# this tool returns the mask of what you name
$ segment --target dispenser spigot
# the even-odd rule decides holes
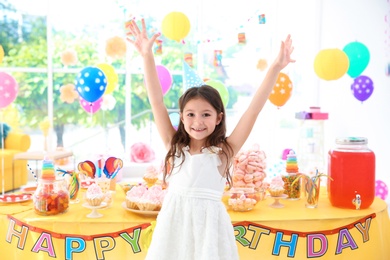
[[[352,200],[352,204],[355,205],[356,209],[356,210],[360,210],[361,202],[362,202],[361,199],[360,194],[356,194],[355,199]]]

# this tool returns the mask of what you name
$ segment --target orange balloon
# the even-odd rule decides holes
[[[292,83],[289,77],[285,74],[281,72],[280,72],[277,79],[276,84],[275,84],[271,93],[268,99],[275,105],[279,107],[283,106],[289,99],[291,96],[292,87]]]

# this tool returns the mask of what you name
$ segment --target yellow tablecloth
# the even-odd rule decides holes
[[[253,211],[243,213],[229,211],[236,233],[236,239],[241,259],[310,259],[314,258],[327,259],[376,259],[380,260],[390,259],[390,223],[386,203],[377,197],[370,208],[362,210],[352,210],[335,208],[331,206],[327,198],[326,194],[322,194],[318,208],[314,209],[305,208],[303,199],[295,201],[281,200],[285,207],[276,209],[268,206],[273,202],[272,197],[258,203]],[[122,206],[125,197],[123,192],[118,189],[112,207],[98,210],[104,217],[93,219],[85,217],[92,211],[82,206],[83,202],[72,204],[66,213],[55,216],[39,216],[32,211],[32,203],[14,204],[0,204],[0,259],[140,259],[144,259],[146,253],[143,243],[146,229],[155,218],[136,214],[125,210]]]

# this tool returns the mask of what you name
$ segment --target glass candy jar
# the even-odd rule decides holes
[[[67,210],[69,206],[69,202],[70,198],[65,179],[47,180],[39,179],[37,188],[33,196],[33,200],[34,210],[37,214],[42,215],[49,216],[58,214],[63,213]]]
[[[336,139],[336,144],[335,148],[330,150],[328,154],[328,176],[332,178],[328,178],[328,194],[330,202],[333,206],[342,208],[359,209],[368,208],[374,200],[375,196],[375,153],[367,147],[367,138],[361,137],[348,137],[346,138],[340,138]]]

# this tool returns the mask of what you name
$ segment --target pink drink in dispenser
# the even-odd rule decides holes
[[[375,194],[375,154],[367,146],[367,138],[361,137],[349,137],[345,138],[340,138],[336,139],[336,147],[328,152],[328,175],[334,180],[328,179],[328,194],[330,201],[333,206],[342,208],[361,209],[368,208],[374,200]]]

